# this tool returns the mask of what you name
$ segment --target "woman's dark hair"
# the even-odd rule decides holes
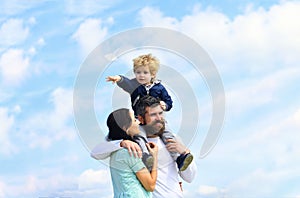
[[[107,125],[109,130],[108,137],[109,140],[122,140],[120,139],[127,140],[132,140],[131,136],[129,136],[126,132],[127,129],[131,126],[132,122],[132,120],[129,113],[129,109],[123,108],[116,110],[111,113],[110,114],[107,119]]]

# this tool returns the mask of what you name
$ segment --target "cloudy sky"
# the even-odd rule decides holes
[[[199,117],[197,128],[189,145],[195,157],[199,172],[192,184],[184,183],[184,193],[187,198],[200,197],[208,198],[223,197],[276,197],[300,198],[300,101],[300,65],[300,2],[295,0],[233,1],[229,0],[151,1],[140,1],[132,2],[117,0],[113,1],[93,0],[84,2],[71,0],[59,1],[34,1],[2,0],[0,5],[0,143],[0,198],[19,197],[112,197],[112,187],[108,165],[90,158],[89,149],[95,145],[88,142],[84,135],[79,133],[74,119],[73,98],[74,85],[80,69],[91,52],[103,42],[120,33],[134,28],[151,27],[162,27],[180,32],[197,42],[207,53],[212,60],[222,80],[226,99],[226,114],[218,141],[209,154],[202,158],[198,157],[210,124],[213,105],[210,90],[205,78],[198,73],[194,65],[177,54],[166,50],[151,48],[140,48],[111,59],[111,65],[98,65],[106,70],[100,73],[95,91],[95,112],[101,132],[106,133],[105,120],[109,112],[121,101],[123,105],[128,105],[128,96],[113,85],[105,82],[105,75],[124,74],[131,76],[131,59],[142,53],[151,53],[160,59],[162,64],[181,74],[188,84],[196,98],[197,107],[195,111]],[[187,104],[180,97],[186,90],[178,92],[172,79],[162,68],[159,76],[169,89],[174,101],[174,108],[166,114],[170,126],[176,134],[185,115],[181,108]],[[95,143],[102,140],[101,135],[94,137]],[[188,118],[192,122],[194,117]]]

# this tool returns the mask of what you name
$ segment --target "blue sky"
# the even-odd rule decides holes
[[[79,69],[90,52],[103,41],[123,31],[146,26],[163,27],[181,32],[198,42],[207,52],[215,64],[221,76],[226,96],[226,116],[220,137],[214,149],[203,159],[194,158],[199,170],[196,180],[190,184],[184,183],[184,197],[202,197],[206,198],[225,197],[291,197],[300,198],[299,138],[300,120],[299,68],[300,40],[300,1],[234,1],[230,0],[220,1],[215,0],[207,1],[136,1],[132,2],[117,0],[112,2],[108,1],[92,0],[83,3],[79,1],[31,1],[3,0],[0,4],[0,99],[0,197],[113,197],[108,166],[91,158],[83,137],[79,135],[74,122],[73,107],[73,88]],[[198,102],[200,119],[197,134],[189,147],[197,157],[210,123],[212,105],[209,90],[201,76],[197,75],[190,64],[172,54],[159,50],[151,49],[131,52],[120,57],[102,75],[125,73],[131,75],[131,59],[139,53],[150,52],[156,55],[164,65],[171,66],[187,80],[194,91]],[[105,131],[105,118],[111,110],[114,92],[125,98],[120,104],[128,106],[127,96],[112,85],[104,82],[101,76],[95,94],[95,110],[101,129]],[[181,117],[180,100],[170,86],[170,91],[175,100],[173,110],[166,115],[175,132],[178,130]],[[160,73],[161,80],[168,80],[167,74]]]

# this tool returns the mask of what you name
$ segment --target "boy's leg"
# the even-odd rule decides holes
[[[171,155],[174,160],[177,164],[179,170],[182,171],[186,170],[188,166],[189,166],[193,159],[193,155],[189,153],[185,154],[180,154],[176,152],[170,152]],[[162,139],[164,143],[165,144],[167,145],[168,144],[167,140],[169,139],[173,139],[176,140],[175,136],[169,131],[167,131],[167,127],[166,126],[166,131],[163,132],[161,136]]]
[[[161,138],[165,145],[169,144],[168,143],[168,141],[166,140],[171,139],[176,140],[175,136],[169,131],[166,130],[162,133]],[[176,152],[169,152],[171,156],[174,160],[175,161],[178,159],[176,158],[180,155]]]

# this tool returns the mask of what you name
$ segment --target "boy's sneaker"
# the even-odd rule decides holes
[[[188,166],[189,166],[193,159],[193,155],[189,153],[185,154],[180,154],[182,155],[178,156],[177,161],[176,159],[177,165],[179,170],[182,171],[186,170]]]
[[[152,155],[149,154],[144,152],[142,155],[142,160],[145,165],[149,171],[151,171],[153,166],[154,159]]]

